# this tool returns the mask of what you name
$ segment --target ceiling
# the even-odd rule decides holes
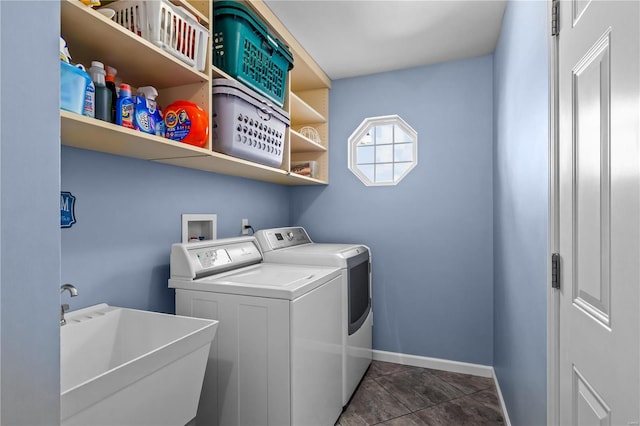
[[[506,0],[265,0],[265,2],[298,41],[316,61],[332,80],[486,55],[494,51],[501,28]]]

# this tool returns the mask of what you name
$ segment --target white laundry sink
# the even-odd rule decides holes
[[[210,347],[218,325],[218,321],[113,307],[104,303],[65,314],[67,324],[61,327],[61,425],[184,425],[195,417]]]

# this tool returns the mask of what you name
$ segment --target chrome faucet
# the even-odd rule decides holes
[[[74,285],[70,284],[65,284],[61,286],[61,294],[65,292],[66,291],[68,291],[71,297],[74,297],[78,295],[78,291]],[[69,305],[67,304],[62,304],[61,306],[60,321],[60,325],[62,326],[66,324],[66,320],[64,317],[65,311],[66,313],[69,309]]]

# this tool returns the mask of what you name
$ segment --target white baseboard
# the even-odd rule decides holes
[[[413,366],[474,375],[484,377],[494,377],[493,369],[491,366],[454,361],[441,359],[383,351],[377,350],[373,350],[373,359],[375,360]]]
[[[504,400],[494,368],[491,366],[454,361],[441,359],[376,350],[373,350],[373,360],[381,361],[413,366],[417,367],[434,369],[478,376],[492,378],[495,384],[497,393],[504,418],[505,426],[511,426],[510,421]]]
[[[504,422],[505,426],[511,426],[511,424],[506,406],[501,390],[498,379],[495,373],[495,371],[492,367],[492,372],[495,385],[498,396],[504,417]]]

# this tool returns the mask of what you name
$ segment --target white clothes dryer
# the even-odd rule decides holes
[[[191,243],[173,244],[171,252],[171,276],[168,286],[176,289],[176,314],[219,320],[218,334],[211,348],[195,425],[273,425],[334,425],[342,411],[341,390],[341,362],[342,358],[341,311],[342,283],[339,269],[325,266],[307,266],[264,263],[256,240],[253,236]]]
[[[342,405],[346,406],[369,366],[372,359],[372,337],[373,315],[371,308],[372,295],[371,274],[371,257],[369,247],[358,244],[338,244],[314,243],[303,227],[287,227],[255,231],[255,235],[260,244],[265,262],[294,265],[330,266],[340,268],[342,280],[342,335],[343,343],[342,366],[343,375],[342,384]]]

